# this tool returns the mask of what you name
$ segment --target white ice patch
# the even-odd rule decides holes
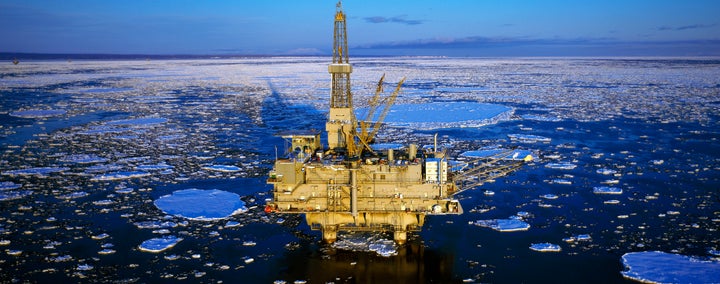
[[[550,182],[550,183],[555,184],[567,185],[571,185],[572,183],[572,181],[565,179],[552,179]]]
[[[47,177],[49,174],[61,172],[69,170],[69,168],[65,167],[38,167],[34,168],[21,169],[17,170],[6,171],[2,173],[3,175],[16,176],[26,176]]]
[[[510,218],[508,219],[497,219],[481,220],[477,220],[471,223],[471,224],[482,227],[486,227],[502,232],[527,231],[531,225],[518,218]]]
[[[74,155],[69,155],[64,157],[60,159],[61,162],[72,163],[83,164],[102,163],[107,161],[107,159],[95,155],[83,154],[78,154]]]
[[[521,115],[522,118],[526,120],[531,120],[549,122],[557,122],[562,121],[562,119],[555,117],[550,117],[537,115],[529,114],[524,114],[526,115]]]
[[[716,260],[710,261],[702,260],[698,258],[655,251],[649,251],[647,252],[639,252],[627,253],[622,256],[623,264],[626,270],[622,271],[622,275],[627,278],[646,283],[720,283],[720,262]]]
[[[239,167],[230,165],[210,165],[208,166],[204,166],[202,169],[210,171],[227,172],[237,172],[241,170]]]
[[[244,203],[237,194],[215,189],[210,190],[190,189],[174,191],[173,194],[163,196],[154,202],[155,206],[165,213],[194,220],[208,221],[212,220],[223,219],[233,215],[242,213],[248,210]]]
[[[613,175],[617,173],[617,171],[612,169],[605,168],[601,168],[596,171],[598,174],[609,175]]]
[[[533,243],[535,244],[531,244],[530,249],[535,251],[542,252],[558,252],[562,251],[560,246],[556,244],[546,243]]]
[[[551,142],[551,138],[546,137],[542,136],[525,134],[507,134],[508,138],[512,141],[523,143],[547,143]]]
[[[174,222],[170,221],[141,221],[143,222],[138,222],[134,223],[135,226],[140,229],[157,229],[170,228],[174,228],[178,226],[178,224]]]
[[[121,180],[146,177],[150,175],[149,173],[140,171],[125,171],[121,172],[116,172],[98,175],[92,178],[91,180],[96,181],[106,181]]]
[[[153,238],[145,241],[139,245],[139,250],[147,252],[158,253],[164,251],[173,247],[178,243],[184,239],[174,236],[166,236],[159,238]]]
[[[20,184],[16,184],[12,182],[6,181],[2,181],[4,182],[0,182],[0,190],[8,190],[17,189],[23,186]]]
[[[59,116],[63,115],[67,113],[65,110],[55,110],[51,109],[47,110],[35,109],[27,110],[16,111],[9,113],[9,115],[22,118],[43,118]]]
[[[89,195],[88,193],[83,191],[78,191],[80,192],[73,192],[66,194],[58,196],[56,198],[68,200],[73,199],[84,197]]]
[[[374,144],[370,145],[373,150],[378,151],[383,151],[391,149],[396,150],[398,150],[404,147],[402,144],[394,143],[376,143],[378,144]]]
[[[566,170],[572,170],[576,168],[578,166],[577,165],[570,163],[549,163],[545,165],[545,168],[555,169]]]
[[[168,118],[154,117],[145,117],[143,118],[139,118],[120,120],[111,121],[106,124],[109,125],[116,125],[137,126],[152,126],[164,123],[168,121]]]
[[[382,234],[374,233],[355,233],[351,234],[346,234],[340,235],[338,239],[332,246],[337,249],[355,251],[374,252],[381,256],[387,257],[397,255],[397,245],[394,241],[383,238]]]
[[[593,193],[598,194],[622,194],[623,192],[621,188],[604,186],[600,186],[598,187],[594,187],[593,189]]]
[[[396,127],[403,127],[426,130],[442,128],[473,127],[479,127],[510,118],[514,112],[514,109],[502,105],[468,102],[435,102],[437,103],[393,105],[384,121],[388,125]],[[358,109],[358,113],[359,117],[364,117],[368,109]]]
[[[123,167],[123,166],[116,164],[98,164],[100,165],[96,165],[90,166],[85,169],[85,173],[101,173],[105,172],[118,171],[124,168]]]
[[[13,189],[17,189],[23,186],[12,182],[0,182],[0,201],[20,199],[24,197],[32,194],[33,192],[29,190],[13,191]]]
[[[542,197],[542,198],[550,200],[558,199],[558,196],[554,194],[545,194],[540,196]]]
[[[14,200],[23,198],[23,197],[31,195],[34,192],[27,190],[23,190],[21,191],[0,191],[0,201]]]
[[[496,158],[504,160],[532,160],[533,158],[532,154],[534,154],[529,150],[515,150],[511,151],[507,149],[499,148],[492,148],[488,149],[483,149],[471,151],[467,151],[460,154],[460,156],[471,158]]]
[[[175,168],[173,166],[162,163],[159,164],[149,165],[140,165],[136,167],[135,166],[135,170],[142,171],[155,171],[170,170]]]

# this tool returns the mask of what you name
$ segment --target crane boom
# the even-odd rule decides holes
[[[382,112],[375,123],[373,127],[372,131],[367,138],[370,139],[374,138],[379,131],[380,127],[388,113],[391,107],[394,103],[396,99],[400,92],[402,85],[406,79],[404,76],[400,81],[395,89],[392,94],[388,97]],[[365,141],[369,143],[369,140]]]
[[[364,119],[360,121],[360,134],[358,137],[361,142],[365,144],[366,148],[371,148],[365,143],[369,140],[368,137],[368,128],[376,110],[379,104],[380,99],[380,95],[383,91],[383,87],[385,75],[384,73],[377,84],[376,90],[374,95],[369,102],[369,107],[368,112],[364,118]]]

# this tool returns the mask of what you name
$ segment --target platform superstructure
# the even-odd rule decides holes
[[[278,134],[286,140],[286,155],[276,160],[267,182],[273,185],[272,197],[266,207],[266,212],[304,214],[311,229],[322,230],[323,241],[334,242],[339,231],[383,231],[392,232],[397,243],[406,243],[408,232],[421,230],[427,215],[462,214],[463,210],[458,200],[452,198],[459,190],[444,154],[435,147],[421,148],[414,144],[386,147],[373,147],[373,141],[389,108],[398,94],[404,79],[400,81],[393,93],[384,99],[378,98],[383,91],[384,77],[379,81],[375,96],[369,101],[370,108],[368,116],[361,120],[357,120],[353,103],[350,76],[353,70],[349,60],[346,23],[346,17],[339,2],[334,19],[333,62],[327,67],[331,77],[331,89],[328,119],[326,123],[327,149],[321,144],[321,131],[290,131]],[[384,109],[375,118],[375,110],[384,102]]]

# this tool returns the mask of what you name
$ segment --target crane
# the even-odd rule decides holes
[[[379,131],[384,120],[400,92],[402,85],[405,80],[404,76],[400,81],[392,93],[381,101],[380,99],[380,95],[383,91],[383,87],[385,75],[383,74],[377,85],[375,94],[371,99],[369,103],[369,109],[364,119],[359,122],[360,132],[356,134],[357,139],[361,145],[355,151],[359,156],[362,152],[363,148],[374,153],[373,149],[369,145],[376,136]],[[373,123],[372,121],[373,117],[379,106],[383,105],[383,109],[377,120]],[[370,128],[370,124],[372,124],[372,128]]]

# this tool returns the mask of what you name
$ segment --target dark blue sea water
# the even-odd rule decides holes
[[[328,92],[327,58],[255,58],[251,59],[123,61],[31,61],[0,68],[0,271],[0,282],[183,282],[268,283],[276,280],[347,283],[493,282],[498,283],[624,283],[622,255],[629,252],[654,251],[709,258],[720,248],[720,123],[720,61],[711,59],[505,59],[362,58],[357,61],[353,76],[355,103],[361,107],[369,99],[382,72],[388,74],[388,83],[408,76],[397,105],[469,102],[501,105],[514,111],[481,127],[460,127],[465,116],[458,116],[458,126],[431,130],[385,129],[380,142],[428,142],[435,133],[452,155],[489,146],[514,147],[532,151],[537,158],[512,174],[458,195],[466,212],[459,216],[429,216],[422,231],[410,236],[409,243],[398,248],[396,256],[384,257],[373,252],[347,250],[322,244],[319,233],[309,229],[302,216],[265,214],[262,209],[271,188],[264,179],[283,141],[271,135],[286,129],[324,129]],[[199,222],[165,214],[152,203],[163,195],[189,188],[222,190],[238,194],[251,210],[222,220]],[[477,220],[503,219],[519,214],[531,226],[527,231],[501,232],[469,224]],[[140,243],[165,235],[184,239],[173,247],[158,253],[142,251]],[[531,243],[559,244],[561,252],[538,252],[529,249]],[[550,142],[510,140],[509,134],[541,136]],[[620,188],[622,194],[597,194],[592,189],[603,186]],[[241,170],[228,172],[207,170],[212,165],[235,165]],[[569,163],[574,169],[549,168],[552,163]]]

